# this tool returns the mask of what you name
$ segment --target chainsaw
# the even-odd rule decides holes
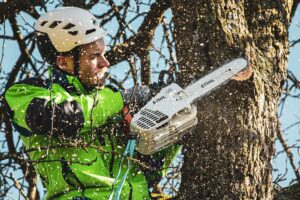
[[[200,99],[228,81],[242,71],[247,67],[247,60],[243,58],[237,58],[224,64],[206,75],[188,86],[184,89],[177,84],[173,83],[161,89],[161,91],[156,95],[143,107],[135,114],[131,122],[130,127],[131,132],[137,136],[138,142],[136,150],[145,155],[150,155],[163,149],[175,143],[187,133],[187,130],[198,124],[197,113],[197,109],[195,103],[199,101]]]

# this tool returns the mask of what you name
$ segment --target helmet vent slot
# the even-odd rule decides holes
[[[55,21],[48,27],[50,28],[54,28],[62,22],[63,21]]]
[[[71,28],[74,27],[75,27],[75,25],[71,23],[68,23],[67,25],[63,27],[63,29],[67,29],[66,30]]]
[[[40,26],[44,26],[48,21],[43,21],[40,25]]]
[[[78,31],[69,31],[68,33],[74,36],[78,34]]]
[[[86,35],[87,35],[96,31],[96,29],[94,28],[92,29],[90,29],[86,31]]]

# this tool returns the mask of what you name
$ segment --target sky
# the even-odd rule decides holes
[[[296,122],[300,121],[300,98],[288,98],[284,106],[284,109],[281,117],[280,118],[282,130],[286,130],[285,129]],[[280,174],[284,174],[286,170],[286,167],[288,167],[287,179],[280,183],[284,186],[287,186],[295,178],[295,174],[293,173],[290,165],[286,165],[286,154],[280,154],[279,157],[273,160],[273,167],[279,170],[273,173],[273,178],[275,178]],[[288,59],[288,69],[293,72],[296,77],[300,80],[300,43],[291,48],[290,49],[290,53]],[[300,38],[300,8],[299,5],[293,18],[292,22],[289,28],[289,41],[293,41]],[[300,143],[300,129],[299,125],[297,125],[285,131],[284,131],[284,135],[287,141],[287,144],[290,146],[294,144],[298,141],[298,147]],[[295,162],[296,166],[300,167],[300,153],[299,149],[292,149],[293,154],[295,158]],[[281,151],[283,149],[278,139],[275,144],[277,152]],[[299,94],[299,92],[293,91],[294,94]]]
[[[10,72],[20,54],[17,44],[9,40],[4,41],[0,38],[0,61],[1,59],[1,55],[4,54],[2,66],[1,76]],[[280,118],[282,125],[282,130],[294,123],[300,120],[300,100],[296,98],[289,98],[285,104],[284,110]],[[289,164],[286,164],[286,156],[283,152],[277,158],[272,161],[274,168],[278,170],[273,173],[274,178],[281,174],[285,173],[287,166],[288,170],[286,180],[281,182],[281,186],[287,186],[295,176],[291,169]],[[290,49],[290,54],[288,60],[288,67],[300,80],[300,43],[294,47]],[[292,41],[300,38],[300,8],[298,8],[289,29],[289,40]],[[284,132],[284,135],[289,145],[293,145],[298,139],[298,145],[300,142],[300,127],[298,125]],[[128,65],[123,62],[111,68],[110,73],[115,75],[118,80],[122,80],[125,76],[123,72],[129,70]],[[157,53],[151,51],[151,65],[158,71],[164,68],[164,61],[159,58]],[[157,42],[159,45],[163,35],[161,33],[162,27],[160,26],[156,31],[155,37],[153,41],[154,47]],[[114,25],[114,21],[105,26],[107,33],[113,35],[118,27]],[[300,167],[300,153],[298,149],[293,149],[292,152],[294,153],[296,160],[296,165]],[[143,19],[141,18],[132,24],[132,29],[137,30]],[[12,35],[11,28],[7,22],[5,25],[5,31],[6,35]],[[31,25],[34,23],[30,16],[23,14],[23,18]],[[170,21],[172,13],[168,10],[165,15],[167,21]],[[276,150],[281,152],[282,147],[278,141],[276,141]],[[125,82],[125,87],[129,87],[133,85],[132,80]],[[25,25],[24,21],[19,15],[18,20],[21,25]],[[0,34],[3,35],[4,31],[4,27],[1,25]],[[146,6],[141,9],[146,12],[149,7]],[[153,74],[154,82],[157,78],[157,74]],[[93,10],[99,10],[99,6],[95,6]],[[35,50],[34,54],[39,57],[38,53]],[[156,69],[156,63],[159,63],[159,67]],[[0,135],[0,140],[3,140],[3,135]],[[26,32],[21,29],[22,34]],[[136,67],[140,67],[138,62]],[[106,37],[107,44],[109,41]]]

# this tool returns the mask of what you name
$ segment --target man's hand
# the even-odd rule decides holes
[[[133,117],[132,116],[127,106],[126,105],[123,109],[122,113],[123,117],[123,130],[125,135],[128,136],[130,135],[130,124]]]
[[[135,87],[125,90],[122,94],[123,99],[124,103],[123,114],[123,123],[124,131],[125,135],[130,136],[130,124],[134,114],[138,112],[157,92],[147,86],[135,86]]]
[[[122,94],[124,105],[127,106],[130,111],[131,112],[135,113],[141,108],[151,99],[153,95],[152,92],[148,86],[135,86],[135,87],[125,90]]]

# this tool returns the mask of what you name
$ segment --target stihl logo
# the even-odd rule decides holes
[[[212,79],[208,81],[201,85],[202,89],[203,88],[210,84],[214,82],[215,80]]]
[[[153,101],[153,104],[155,104],[162,100],[166,98],[167,97],[163,96]]]

